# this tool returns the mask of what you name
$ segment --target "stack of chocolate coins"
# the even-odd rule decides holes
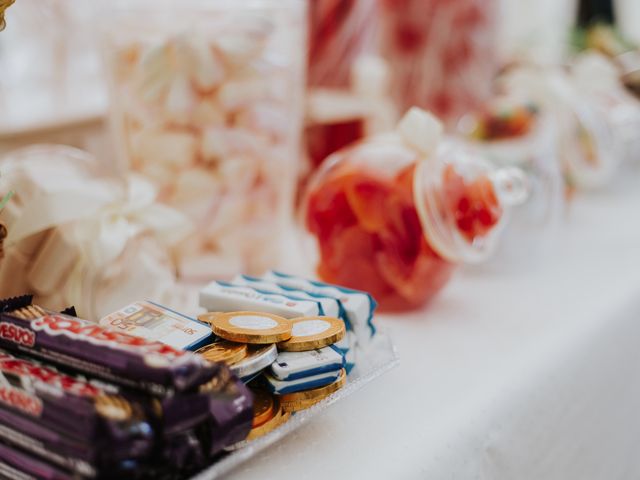
[[[215,281],[204,287],[200,292],[200,305],[210,311],[227,312],[242,310],[249,310],[274,314],[290,319],[306,316],[327,316],[339,318],[346,326],[346,335],[334,345],[345,355],[345,369],[348,374],[357,364],[357,351],[368,347],[376,332],[372,319],[377,304],[368,293],[273,271],[258,277],[239,275],[230,282]]]
[[[346,331],[344,322],[335,317],[317,316],[289,319],[273,314],[244,311],[221,313],[210,313],[199,316],[200,321],[210,323],[213,331],[220,339],[196,351],[207,359],[227,363],[232,371],[245,381],[249,382],[255,397],[253,427],[248,439],[256,438],[274,429],[286,421],[290,413],[310,407],[341,388],[346,383],[345,360],[343,353],[333,345],[345,337]]]
[[[333,345],[345,336],[345,324],[336,318],[323,316],[292,318],[292,337],[278,345],[281,352],[264,377],[266,386],[272,393],[279,395],[283,410],[291,412],[307,408],[333,393],[343,386],[346,380],[345,361],[341,351]]]

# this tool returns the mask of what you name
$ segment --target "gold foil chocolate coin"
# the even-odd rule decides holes
[[[275,400],[272,394],[264,390],[260,389],[252,390],[254,396],[253,413],[254,415],[252,427],[255,428],[264,424],[272,418],[274,417],[277,412],[275,408]]]
[[[321,348],[335,343],[341,340],[346,334],[346,330],[344,322],[338,318],[325,316],[314,316],[310,317],[303,317],[291,319],[292,327],[292,335],[290,339],[279,344],[278,349],[286,351],[307,351]]]
[[[290,413],[282,411],[278,399],[274,397],[274,415],[266,422],[252,429],[247,436],[247,440],[253,440],[262,436],[274,430],[285,423],[290,417]]]
[[[265,344],[281,342],[290,339],[292,332],[292,325],[290,321],[280,316],[266,313],[256,312],[230,312],[215,316],[211,321],[212,329],[215,334],[224,339],[235,342],[254,344]]]
[[[213,318],[225,312],[206,312],[208,313],[201,314],[197,316],[197,319],[202,322],[211,325]]]
[[[223,340],[218,340],[210,344],[202,347],[194,352],[203,356],[207,360],[213,362],[222,362],[230,365],[238,362],[242,360],[247,356],[248,350],[246,344],[236,343]]]
[[[344,369],[342,369],[338,378],[335,382],[318,388],[285,394],[280,396],[280,400],[284,409],[287,404],[294,404],[298,402],[306,403],[319,401],[332,394],[344,386],[346,382],[346,373]]]

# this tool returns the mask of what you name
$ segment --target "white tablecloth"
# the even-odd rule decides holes
[[[636,480],[640,476],[640,183],[628,180],[617,186],[615,192],[578,197],[555,248],[543,262],[519,273],[461,272],[429,309],[412,315],[378,318],[394,335],[400,357],[400,366],[352,396],[339,403],[283,441],[258,455],[230,475],[236,479],[339,478],[389,478],[530,480]]]

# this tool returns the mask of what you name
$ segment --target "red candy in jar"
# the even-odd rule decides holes
[[[464,114],[478,107],[482,101],[490,96],[493,78],[497,71],[498,63],[496,38],[498,13],[498,2],[494,0],[381,0],[380,5],[380,47],[391,68],[392,76],[391,82],[395,100],[402,111],[412,106],[418,106],[432,111],[450,127]]]
[[[441,140],[442,125],[427,112],[414,108],[405,115],[395,132],[368,138],[330,156],[310,182],[305,195],[304,214],[305,227],[317,241],[319,257],[316,273],[325,281],[368,291],[374,296],[383,310],[394,311],[413,309],[423,305],[445,286],[457,264],[464,262],[478,262],[488,257],[494,248],[507,218],[508,206],[525,200],[527,194],[526,179],[520,170],[513,168],[497,170],[481,159],[468,153],[461,145]]]

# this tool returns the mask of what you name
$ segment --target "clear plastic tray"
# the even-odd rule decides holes
[[[364,350],[358,350],[357,364],[348,377],[346,385],[337,392],[308,409],[297,413],[287,422],[280,427],[266,435],[255,440],[238,444],[238,448],[219,459],[212,465],[193,477],[193,480],[209,480],[219,478],[309,421],[317,416],[332,404],[350,395],[397,365],[399,361],[395,347],[386,331],[379,329],[371,344]]]

